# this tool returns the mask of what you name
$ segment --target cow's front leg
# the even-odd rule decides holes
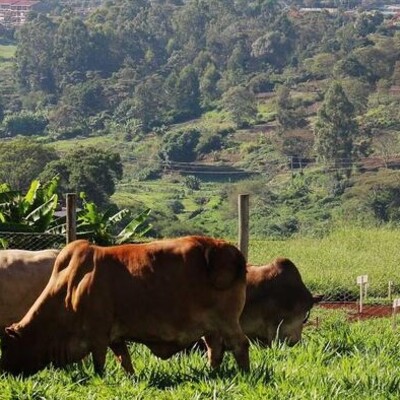
[[[207,348],[207,352],[209,363],[212,368],[218,368],[221,364],[223,359],[225,348],[221,336],[217,334],[211,334],[204,337]]]
[[[243,333],[239,323],[237,323],[230,326],[225,324],[223,329],[224,329],[221,333],[224,342],[230,350],[232,350],[234,357],[240,369],[246,372],[250,370],[249,349],[249,342],[247,337]]]
[[[123,341],[119,342],[115,342],[110,344],[110,347],[113,352],[120,363],[122,367],[126,372],[128,374],[134,374],[134,370],[132,364],[131,359],[126,343]]]
[[[98,345],[92,349],[92,355],[95,373],[101,376],[103,375],[104,371],[104,367],[106,358],[107,346],[101,345],[102,346]]]

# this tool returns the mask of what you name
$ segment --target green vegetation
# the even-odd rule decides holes
[[[56,212],[59,208],[58,195],[56,194],[61,178],[57,175],[47,182],[42,183],[38,180],[32,181],[26,194],[13,190],[6,184],[0,185],[0,230],[5,237],[0,238],[0,248],[23,248],[29,240],[29,235],[19,237],[18,234],[13,235],[10,233],[38,233],[55,234],[59,237],[54,236],[54,242],[66,243],[59,239],[66,236],[66,216],[57,217]],[[76,218],[76,233],[78,238],[85,238],[97,244],[106,245],[130,242],[145,235],[151,228],[147,220],[151,209],[144,210],[134,217],[130,209],[115,210],[112,206],[103,213],[94,202],[86,200],[84,192],[80,194],[82,208],[78,210]],[[43,242],[40,246],[47,246]]]
[[[251,194],[251,240],[249,262],[262,265],[281,255],[293,259],[309,287],[333,300],[355,299],[357,294],[356,275],[369,274],[369,297],[387,304],[387,280],[394,281],[394,294],[400,294],[398,243],[400,239],[400,135],[400,27],[390,17],[378,12],[364,11],[357,0],[340,4],[336,12],[301,12],[300,7],[320,6],[319,2],[176,0],[161,1],[125,0],[107,1],[84,19],[63,9],[57,0],[48,0],[50,14],[32,14],[17,32],[4,27],[0,33],[0,145],[1,229],[19,223],[29,230],[64,227],[47,225],[58,199],[68,191],[87,192],[79,222],[97,243],[113,243],[140,235],[159,237],[199,233],[236,240],[237,194]],[[46,370],[27,380],[0,377],[0,400],[17,399],[137,398],[184,399],[399,399],[400,381],[396,374],[400,342],[388,319],[349,324],[341,313],[315,310],[322,323],[319,329],[307,328],[304,343],[291,349],[280,345],[267,350],[252,347],[252,372],[247,376],[238,374],[230,357],[218,373],[208,371],[200,354],[180,355],[165,363],[156,359],[143,346],[132,346],[136,377],[127,378],[110,356],[105,378],[95,377],[90,362],[61,371]],[[37,204],[30,184],[38,178],[51,179],[57,172],[61,187]],[[123,216],[130,216],[129,224],[121,225]],[[324,6],[335,7],[336,2],[324,2]]]
[[[114,201],[120,208],[129,207],[136,212],[152,207],[153,228],[148,234],[157,237],[196,232],[229,238],[236,234],[236,194],[245,191],[251,193],[251,234],[256,237],[288,238],[302,235],[323,237],[344,220],[364,226],[397,225],[400,213],[398,172],[400,146],[399,133],[400,33],[398,24],[382,13],[363,11],[358,1],[341,4],[336,13],[303,11],[304,2],[281,2],[251,1],[245,2],[179,1],[155,2],[119,0],[102,4],[84,19],[63,8],[55,1],[49,1],[50,14],[32,14],[16,34],[6,29],[0,33],[5,44],[0,47],[0,137],[11,142],[21,136],[28,136],[49,149],[48,157],[40,157],[37,149],[29,158],[28,141],[16,148],[4,144],[0,162],[7,167],[0,181],[24,191],[33,179],[60,174],[62,191],[82,191],[103,210]],[[121,161],[112,162],[115,152]],[[313,1],[306,6],[321,6]],[[81,150],[75,148],[78,140]]]
[[[90,360],[85,361],[82,366],[73,365],[63,372],[49,368],[27,379],[15,378],[4,376],[0,379],[0,400],[43,398],[50,399],[119,399],[126,398],[149,399],[237,399],[262,399],[340,400],[353,398],[360,399],[397,399],[400,394],[400,381],[396,373],[400,343],[398,332],[393,330],[389,319],[377,319],[361,323],[348,324],[340,312],[325,312],[313,310],[313,317],[318,316],[322,322],[319,328],[305,328],[303,343],[290,348],[285,345],[276,345],[269,349],[262,349],[254,345],[251,348],[252,371],[246,375],[238,374],[232,357],[225,357],[221,370],[217,373],[209,370],[204,356],[198,353],[178,355],[167,361],[162,361],[153,356],[146,348],[140,345],[132,345],[130,349],[135,369],[134,377],[126,376],[110,353],[106,367],[106,375],[102,378],[94,375]]]
[[[4,62],[7,61],[11,61],[15,54],[16,46],[12,45],[0,45],[0,61],[1,61],[0,65],[4,65]]]
[[[400,262],[400,257],[396,249],[400,238],[400,233],[398,229],[383,228],[369,229],[350,227],[343,227],[320,239],[314,239],[309,237],[286,240],[252,240],[249,249],[249,262],[256,264],[265,264],[277,256],[285,256],[293,260],[298,267],[304,280],[312,291],[324,294],[328,300],[353,300],[358,297],[359,289],[356,283],[357,276],[368,274],[370,286],[368,292],[370,296],[385,299],[389,305],[390,301],[387,297],[388,280],[393,280],[395,293],[400,293],[400,272],[398,266]]]

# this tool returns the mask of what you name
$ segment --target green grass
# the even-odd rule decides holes
[[[0,45],[0,61],[9,61],[14,57],[16,49],[16,46],[12,45]]]
[[[179,201],[183,208],[181,212],[175,214],[179,221],[195,220],[197,214],[201,211],[201,215],[199,219],[206,224],[210,224],[210,218],[212,218],[214,224],[218,224],[218,216],[216,210],[219,206],[221,202],[221,196],[217,190],[217,186],[213,183],[202,182],[200,191],[192,191],[187,189],[183,184],[183,180],[180,182],[171,182],[165,179],[148,181],[138,182],[126,182],[118,186],[118,191],[112,196],[112,200],[121,208],[125,208],[142,209],[146,207],[151,208],[153,213],[162,212],[171,215],[172,211],[171,207],[175,201]],[[202,204],[197,200],[204,199]]]
[[[323,239],[303,238],[297,238],[289,240],[251,240],[249,252],[249,261],[254,264],[265,264],[277,256],[284,256],[290,258],[298,267],[307,285],[314,291],[325,293],[328,298],[334,299],[341,294],[352,294],[357,296],[359,290],[356,281],[356,276],[368,274],[370,286],[369,293],[373,296],[385,298],[389,279],[394,282],[396,293],[400,293],[400,253],[397,248],[400,241],[400,230],[385,228],[368,229],[354,228],[341,228]]]
[[[10,59],[14,57],[16,49],[16,46],[12,45],[0,45],[0,58],[3,58]]]
[[[73,365],[64,371],[46,369],[28,379],[13,378],[3,375],[0,381],[0,400],[49,399],[175,399],[285,399],[326,400],[341,399],[397,399],[400,395],[400,379],[397,373],[400,336],[391,327],[390,320],[386,319],[350,324],[346,322],[340,313],[324,312],[323,322],[319,328],[306,328],[302,343],[291,348],[284,345],[275,345],[270,349],[263,349],[253,345],[251,349],[251,372],[247,374],[238,373],[232,357],[226,355],[220,372],[210,372],[204,356],[198,353],[178,355],[167,361],[162,361],[153,356],[146,348],[140,345],[132,345],[130,349],[136,374],[132,377],[125,376],[110,353],[107,362],[106,373],[103,378],[94,375],[91,363],[88,359],[82,366]]]
[[[110,135],[82,138],[77,138],[66,140],[58,140],[49,144],[54,147],[61,152],[65,152],[73,149],[80,146],[84,147],[89,146],[95,146],[103,149],[107,149],[117,151],[127,145],[123,143],[114,135],[110,134]]]
[[[12,66],[12,60],[15,54],[16,48],[16,46],[12,45],[0,45],[0,70],[3,70]]]
[[[319,320],[318,329],[313,323],[305,328],[302,343],[291,348],[284,345],[274,345],[270,350],[251,345],[251,374],[238,373],[232,355],[226,356],[219,372],[210,371],[204,356],[198,353],[178,355],[167,361],[162,361],[153,356],[148,349],[140,345],[132,345],[130,349],[135,370],[133,378],[126,376],[110,353],[108,357],[105,377],[94,376],[92,364],[88,358],[82,365],[73,365],[63,372],[49,368],[28,379],[13,378],[3,375],[0,379],[0,400],[47,399],[186,399],[276,399],[280,400],[295,399],[313,400],[374,399],[383,400],[400,398],[400,378],[397,373],[400,348],[400,326],[393,330],[391,318],[373,319],[366,321],[349,323],[343,312],[316,307],[312,312],[311,321]],[[360,274],[369,274],[371,283],[370,292],[388,279],[398,277],[399,254],[396,247],[400,240],[400,231],[388,229],[375,229],[343,228],[322,239],[299,238],[285,241],[261,240],[251,239],[249,261],[255,264],[263,264],[277,256],[287,256],[297,264],[307,285],[329,294],[338,288],[349,290],[355,287],[355,277]]]

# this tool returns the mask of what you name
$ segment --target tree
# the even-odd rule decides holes
[[[244,87],[240,86],[237,86],[230,89],[224,93],[222,100],[222,104],[225,109],[230,113],[234,122],[238,127],[242,127],[248,124],[250,120],[256,117],[257,113],[256,100],[254,94]]]
[[[161,125],[165,113],[164,104],[164,92],[162,86],[162,81],[160,75],[152,75],[137,85],[135,89],[134,95],[132,100],[128,100],[131,110],[131,117],[140,121],[145,131],[148,131],[155,126]]]
[[[191,65],[184,68],[178,74],[172,73],[166,83],[166,87],[169,95],[169,106],[176,122],[178,122],[189,118],[198,116],[200,112],[200,99],[199,82],[197,74],[195,70]]]
[[[199,83],[199,87],[201,99],[201,103],[203,107],[208,108],[212,103],[219,95],[217,87],[217,83],[220,78],[220,75],[213,63],[209,63],[201,76]]]
[[[53,61],[53,40],[56,27],[54,23],[48,18],[41,14],[39,14],[22,25],[17,34],[18,40],[18,44],[16,52],[16,70],[17,78],[21,86],[29,90],[42,90],[46,92],[54,92],[54,76],[52,67]]]
[[[352,165],[353,157],[353,143],[358,133],[358,125],[354,118],[354,107],[347,98],[340,83],[335,80],[328,89],[325,95],[323,103],[317,114],[317,119],[314,127],[315,141],[315,146],[319,159],[326,165],[333,168],[338,171],[345,169],[348,174]]]
[[[89,147],[80,147],[67,152],[62,159],[51,162],[47,165],[40,177],[41,179],[46,180],[50,177],[60,175],[60,182],[59,193],[75,192],[76,193],[85,192],[87,197],[88,201],[92,201],[100,207],[106,207],[109,203],[109,198],[115,191],[115,183],[122,178],[123,169],[119,154],[113,153],[109,151],[87,146]]]
[[[278,88],[277,93],[277,122],[281,132],[288,129],[293,129],[299,127],[303,127],[307,125],[307,121],[303,118],[304,111],[300,109],[296,109],[296,106],[293,99],[290,94],[290,89],[286,86],[283,85]]]
[[[53,66],[58,88],[62,88],[71,83],[76,83],[84,81],[85,73],[88,68],[91,52],[91,43],[89,33],[84,23],[81,19],[69,16],[66,16],[61,22],[55,34],[54,41],[54,66]]]
[[[33,139],[24,138],[10,141],[0,141],[0,183],[5,183],[15,190],[23,191],[28,189],[30,182],[37,178],[49,162],[59,159],[55,149],[35,142]]]

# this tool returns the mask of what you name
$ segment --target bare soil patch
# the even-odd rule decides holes
[[[321,303],[317,306],[327,309],[338,310],[342,310],[346,312],[349,321],[357,321],[369,319],[374,318],[391,317],[393,310],[391,305],[373,304],[363,304],[362,312],[359,311],[359,302],[327,302],[325,303]]]

